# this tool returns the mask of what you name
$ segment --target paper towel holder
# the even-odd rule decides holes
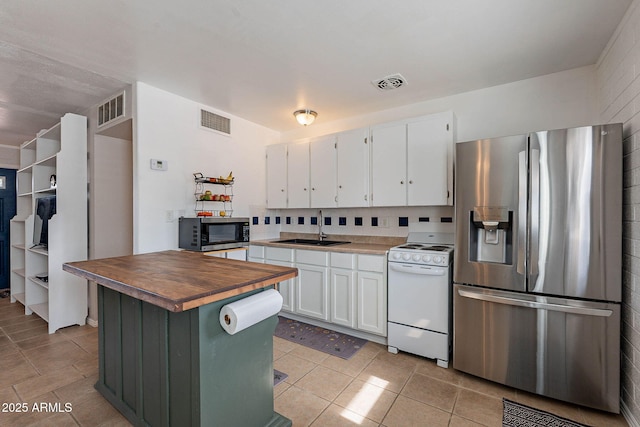
[[[224,320],[227,325],[230,325],[231,321],[230,315],[226,314],[225,313]]]

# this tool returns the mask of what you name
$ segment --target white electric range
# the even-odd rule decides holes
[[[451,298],[452,280],[452,258],[454,239],[453,233],[412,232],[408,234],[407,243],[390,249],[388,259],[388,352],[396,353],[400,350],[437,360],[438,366],[447,368],[450,360],[452,336],[452,302]]]

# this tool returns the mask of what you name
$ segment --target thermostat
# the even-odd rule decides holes
[[[167,161],[155,159],[151,159],[150,164],[151,169],[154,170],[158,170],[165,171],[169,168],[168,167]]]

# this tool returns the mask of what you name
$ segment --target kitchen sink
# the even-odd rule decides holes
[[[324,246],[332,246],[336,245],[347,244],[351,242],[345,241],[322,240],[310,239],[287,239],[285,240],[281,240],[274,242],[276,243],[297,244],[301,245]]]

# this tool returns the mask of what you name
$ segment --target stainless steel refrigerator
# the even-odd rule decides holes
[[[456,246],[454,262],[454,344],[453,367],[459,370],[523,390],[615,413],[619,413],[622,222],[622,124],[612,124],[531,133],[523,135],[458,143],[456,147]]]

